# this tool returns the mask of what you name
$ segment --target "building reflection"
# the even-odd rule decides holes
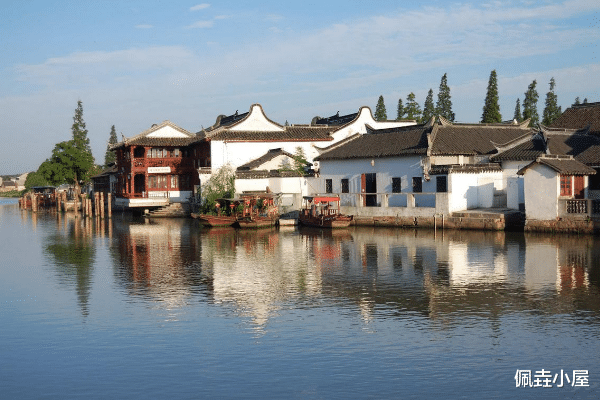
[[[115,267],[117,278],[131,296],[141,295],[159,302],[163,303],[165,308],[176,308],[186,304],[193,294],[203,290],[211,285],[202,277],[199,261],[199,249],[196,228],[189,220],[181,219],[156,219],[135,221],[127,221],[117,220],[114,227],[114,233],[116,241]]]
[[[349,309],[354,309],[366,324],[379,314],[401,317],[404,312],[420,313],[426,318],[459,323],[466,314],[487,316],[493,320],[504,313],[531,309],[533,302],[541,302],[551,314],[562,312],[568,306],[598,311],[598,285],[590,287],[590,274],[599,267],[592,264],[593,237],[567,239],[563,236],[529,236],[500,232],[447,231],[443,233],[424,230],[374,229],[366,228],[328,231],[301,229],[291,231],[242,232],[231,230],[225,237],[216,232],[202,236],[202,267],[213,283],[213,296],[218,303],[232,303],[242,315],[250,317],[259,326],[264,326],[286,302],[305,301],[307,307],[327,301],[340,302]]]

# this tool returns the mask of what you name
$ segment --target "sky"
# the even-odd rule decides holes
[[[0,140],[0,175],[34,171],[50,155],[56,143],[71,139],[71,127],[78,99],[82,101],[86,125],[96,163],[102,165],[112,124],[120,138],[133,136],[166,119],[193,133],[214,124],[218,115],[249,111],[251,104],[260,103],[269,119],[279,123],[309,124],[313,117],[355,113],[363,105],[374,110],[380,95],[384,97],[388,118],[395,119],[398,101],[413,91],[421,107],[430,88],[436,100],[441,78],[446,72],[457,122],[480,122],[490,71],[497,71],[500,108],[504,121],[512,119],[517,98],[522,102],[529,83],[536,79],[539,96],[538,108],[541,116],[550,79],[554,76],[559,105],[566,110],[578,96],[591,102],[600,101],[600,2],[596,0],[498,1],[485,2],[365,0],[287,2],[276,0],[247,2],[231,0],[209,2],[140,0],[99,1],[63,0],[0,1]]]

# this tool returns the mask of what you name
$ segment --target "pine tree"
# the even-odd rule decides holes
[[[421,120],[421,123],[427,123],[431,118],[435,116],[435,110],[433,100],[433,90],[430,88],[426,97],[424,104],[423,112]]]
[[[115,162],[116,160],[116,156],[115,151],[111,149],[113,145],[117,144],[118,142],[117,136],[114,124],[111,128],[109,139],[105,155],[104,165],[105,169],[110,164]]]
[[[384,96],[380,95],[376,107],[375,116],[375,120],[380,121],[386,121],[387,119],[387,115],[383,97]]]
[[[398,101],[397,112],[397,116],[396,120],[398,121],[402,119],[403,119],[405,113],[403,104],[402,99],[399,99]]]
[[[582,104],[587,104],[588,103],[588,99],[586,98],[585,97]]]
[[[535,126],[539,121],[539,117],[537,107],[538,98],[539,98],[536,88],[537,83],[535,79],[528,87],[528,89],[525,93],[525,97],[523,103],[523,119],[525,120],[531,118],[530,126]]]
[[[577,96],[575,99],[574,103],[572,104],[575,105],[580,105],[581,103],[580,98]]]
[[[521,122],[523,119],[521,112],[520,98],[517,98],[516,103],[513,119],[517,121],[517,122]]]
[[[452,111],[452,103],[450,93],[450,89],[447,83],[447,74],[445,73],[441,79],[436,106],[435,113],[445,118],[450,121],[454,121],[455,115]]]
[[[497,80],[497,75],[496,70],[492,70],[489,78],[486,97],[482,115],[482,123],[500,123],[502,120],[499,103]]]
[[[83,152],[92,153],[88,136],[88,132],[86,128],[86,125],[83,119],[83,112],[82,101],[78,100],[77,106],[74,117],[73,116],[72,134],[74,144],[77,149]]]
[[[419,105],[416,101],[415,98],[415,94],[412,92],[407,96],[405,109],[406,117],[407,119],[416,120],[420,120],[421,114],[421,110]]]
[[[559,117],[562,112],[561,107],[557,105],[557,96],[554,91],[556,83],[553,77],[552,77],[549,83],[550,89],[546,95],[545,106],[543,113],[543,118],[542,123],[545,125],[549,125],[555,120]]]

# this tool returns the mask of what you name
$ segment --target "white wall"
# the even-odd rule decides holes
[[[149,134],[145,137],[154,138],[186,138],[190,137],[190,136],[173,128],[173,127],[167,125],[161,128],[156,131]]]
[[[361,134],[366,134],[366,124],[375,129],[382,129],[406,126],[416,125],[416,122],[412,121],[383,121],[381,122],[374,120],[371,111],[368,107],[361,107],[358,113],[356,120],[351,124],[333,133],[334,141],[333,143],[358,133]],[[327,145],[333,144],[331,143]]]
[[[449,212],[459,211],[477,208],[486,208],[494,206],[494,193],[502,188],[502,172],[485,172],[481,173],[455,173],[449,174]]]
[[[307,161],[312,162],[312,159],[319,154],[311,144],[320,142],[235,142],[211,141],[211,164],[213,172],[227,163],[231,164],[234,169],[265,154],[270,150],[280,148],[292,154],[296,153],[296,147],[301,147],[304,151]],[[329,141],[322,143],[332,144]]]
[[[529,161],[506,161],[502,162],[503,174],[503,179],[505,183],[507,199],[507,207],[513,209],[519,209],[519,205],[524,203],[524,177],[517,175],[517,171],[530,163]]]
[[[526,215],[528,219],[548,220],[555,219],[558,215],[558,201],[560,186],[559,187],[560,175],[553,170],[543,165],[536,164],[525,171],[524,176],[524,186]]]
[[[378,193],[392,193],[392,177],[401,177],[401,188],[402,192],[412,192],[412,177],[423,177],[423,170],[420,163],[421,157],[417,156],[406,156],[408,157],[384,158],[377,158],[373,159],[374,165],[371,164],[371,159],[329,160],[320,161],[320,178],[319,193],[325,193],[325,179],[332,179],[333,189],[334,193],[341,193],[341,179],[349,179],[349,193],[360,193],[361,187],[361,175],[364,173],[376,173],[376,189]],[[435,182],[433,178],[430,182],[423,181],[423,192],[435,192]]]

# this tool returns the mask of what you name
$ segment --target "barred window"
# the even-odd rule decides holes
[[[436,179],[436,191],[440,193],[448,192],[447,191],[447,176],[437,176]]]
[[[420,177],[413,177],[412,180],[412,184],[413,192],[417,193],[421,193],[422,191],[422,178]]]
[[[345,179],[341,179],[341,192],[344,193],[349,193],[349,180],[344,178]]]
[[[333,193],[332,183],[332,179],[326,179],[325,182],[325,189],[326,193]]]
[[[393,177],[392,180],[392,193],[401,193],[401,178],[399,177]]]

